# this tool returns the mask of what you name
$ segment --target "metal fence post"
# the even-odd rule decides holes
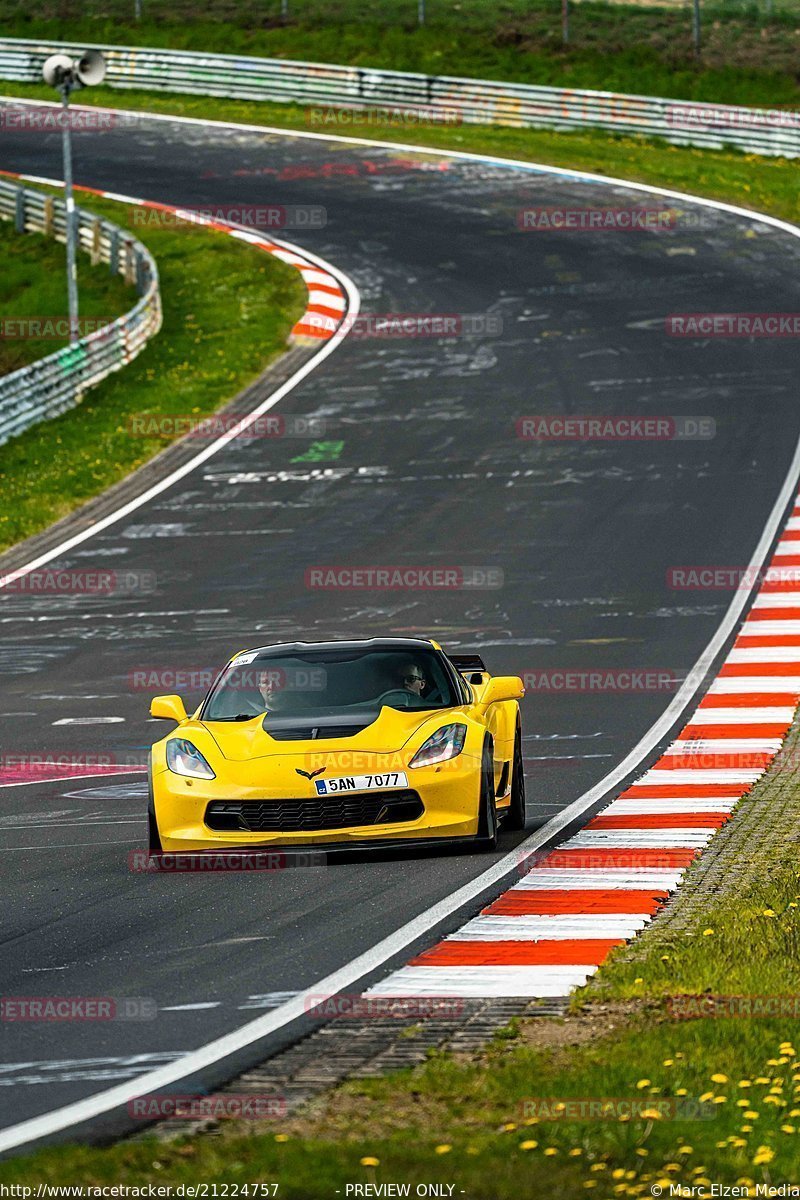
[[[15,204],[15,228],[18,233],[25,233],[25,192],[23,188],[19,188],[16,193]]]

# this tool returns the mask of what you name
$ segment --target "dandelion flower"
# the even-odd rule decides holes
[[[435,1153],[439,1155],[443,1155],[449,1153],[453,1147],[449,1144],[440,1144],[435,1147]]]
[[[365,1156],[360,1159],[360,1165],[368,1167],[374,1167],[378,1166],[380,1161],[377,1157],[371,1156]]]
[[[530,1140],[523,1141],[520,1145],[520,1149],[524,1151],[529,1151],[535,1149],[538,1145],[538,1141],[529,1139]]]

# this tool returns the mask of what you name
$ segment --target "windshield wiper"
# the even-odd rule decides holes
[[[214,720],[222,722],[234,721],[235,722],[251,720],[260,715],[256,713],[243,713],[228,717],[218,717],[220,718],[208,717],[204,719],[209,720]]]

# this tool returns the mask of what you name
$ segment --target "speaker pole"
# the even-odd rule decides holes
[[[79,309],[77,271],[77,214],[75,210],[73,189],[72,152],[69,104],[71,85],[65,79],[60,88],[62,99],[62,132],[63,166],[65,189],[67,276],[67,282],[69,317],[69,330],[70,344],[79,341]]]
[[[67,284],[69,319],[69,339],[71,345],[79,340],[79,307],[77,269],[77,256],[79,225],[74,200],[73,185],[71,126],[69,104],[70,94],[74,89],[102,82],[105,75],[106,65],[102,55],[95,51],[87,51],[77,62],[64,55],[53,55],[46,60],[43,67],[43,78],[47,84],[56,88],[62,98],[62,142],[65,197],[65,234],[67,265]]]

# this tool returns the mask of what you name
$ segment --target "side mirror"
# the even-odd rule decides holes
[[[525,693],[524,685],[521,678],[514,676],[500,676],[490,679],[481,698],[481,703],[485,705],[493,703],[522,699]]]
[[[176,695],[165,695],[152,698],[150,708],[150,716],[159,719],[170,719],[180,723],[188,719],[184,704],[180,696]]]

